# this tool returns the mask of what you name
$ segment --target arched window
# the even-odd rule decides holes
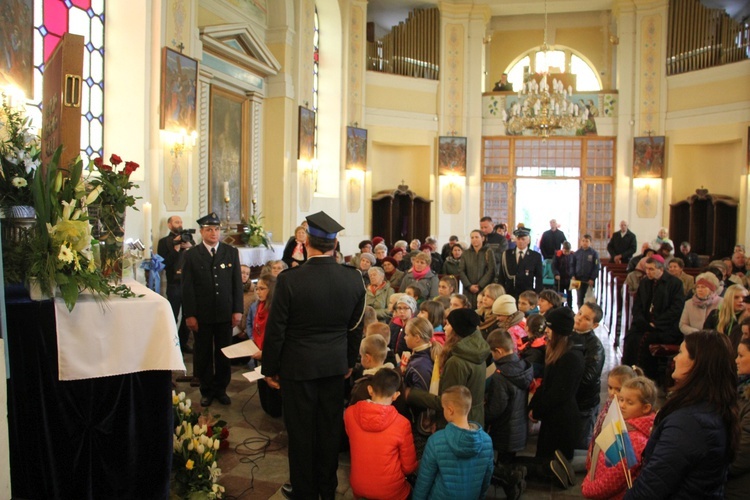
[[[82,105],[81,106],[81,155],[85,164],[93,155],[103,155],[104,95],[104,2],[85,0],[58,2],[34,0],[34,92],[26,98],[30,101],[29,112],[35,126],[41,127],[42,76],[44,71],[44,62],[52,53],[66,31],[84,36]]]
[[[312,108],[315,113],[314,149],[314,158],[318,157],[318,111],[319,104],[318,100],[319,82],[320,39],[320,27],[319,23],[318,10],[316,5],[314,12],[313,54],[313,77],[312,100]]]
[[[524,81],[524,74],[529,73],[559,72],[576,74],[576,91],[595,91],[602,90],[602,84],[595,69],[582,56],[571,49],[557,46],[555,50],[543,51],[533,49],[518,56],[515,62],[505,71],[508,75],[508,80],[516,91],[520,90]]]

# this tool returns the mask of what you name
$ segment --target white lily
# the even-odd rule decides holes
[[[74,207],[70,203],[66,201],[62,201],[63,208],[62,219],[65,220],[69,220],[72,213]]]
[[[100,185],[90,192],[88,196],[87,196],[84,204],[89,205],[95,201],[103,190],[103,187]],[[181,393],[184,398],[184,393],[185,392]]]

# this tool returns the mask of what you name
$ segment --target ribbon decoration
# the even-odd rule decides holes
[[[160,255],[151,253],[151,259],[142,261],[140,267],[145,270],[150,271],[148,277],[148,282],[147,287],[158,294],[161,290],[161,271],[165,269],[164,259]]]

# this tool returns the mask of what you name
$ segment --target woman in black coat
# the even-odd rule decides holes
[[[576,399],[576,393],[582,377],[584,368],[584,358],[582,350],[572,342],[574,315],[569,308],[555,308],[547,313],[545,317],[547,335],[549,339],[545,355],[545,366],[542,384],[535,393],[529,405],[529,417],[532,422],[542,421],[538,439],[536,455],[537,460],[548,465],[555,456],[555,451],[560,450],[568,459],[572,459],[578,433],[579,415]]]

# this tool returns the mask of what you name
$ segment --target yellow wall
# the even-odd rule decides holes
[[[236,22],[236,20],[230,20],[224,19],[216,14],[216,13],[203,7],[198,8],[198,13],[197,26],[206,26],[217,25],[232,22]]]
[[[690,195],[695,194],[695,190],[702,187],[708,189],[710,193],[730,196],[736,199],[740,199],[743,164],[742,143],[739,141],[731,143],[695,145],[679,145],[674,148],[674,157],[669,161],[676,166],[676,174],[672,178],[672,203],[686,199]]]
[[[423,197],[430,199],[430,178],[432,163],[430,146],[396,146],[377,143],[373,143],[371,148],[368,152],[368,164],[375,166],[372,170],[372,195],[382,190],[392,190],[402,183],[408,185],[411,190]]]
[[[366,106],[370,108],[387,109],[410,112],[430,114],[436,114],[437,110],[437,99],[434,93],[400,88],[396,89],[389,87],[372,85],[368,85],[366,92]]]
[[[717,105],[731,104],[750,100],[750,82],[746,76],[737,76],[737,77],[677,88],[671,88],[668,95],[668,111],[679,111]]]

